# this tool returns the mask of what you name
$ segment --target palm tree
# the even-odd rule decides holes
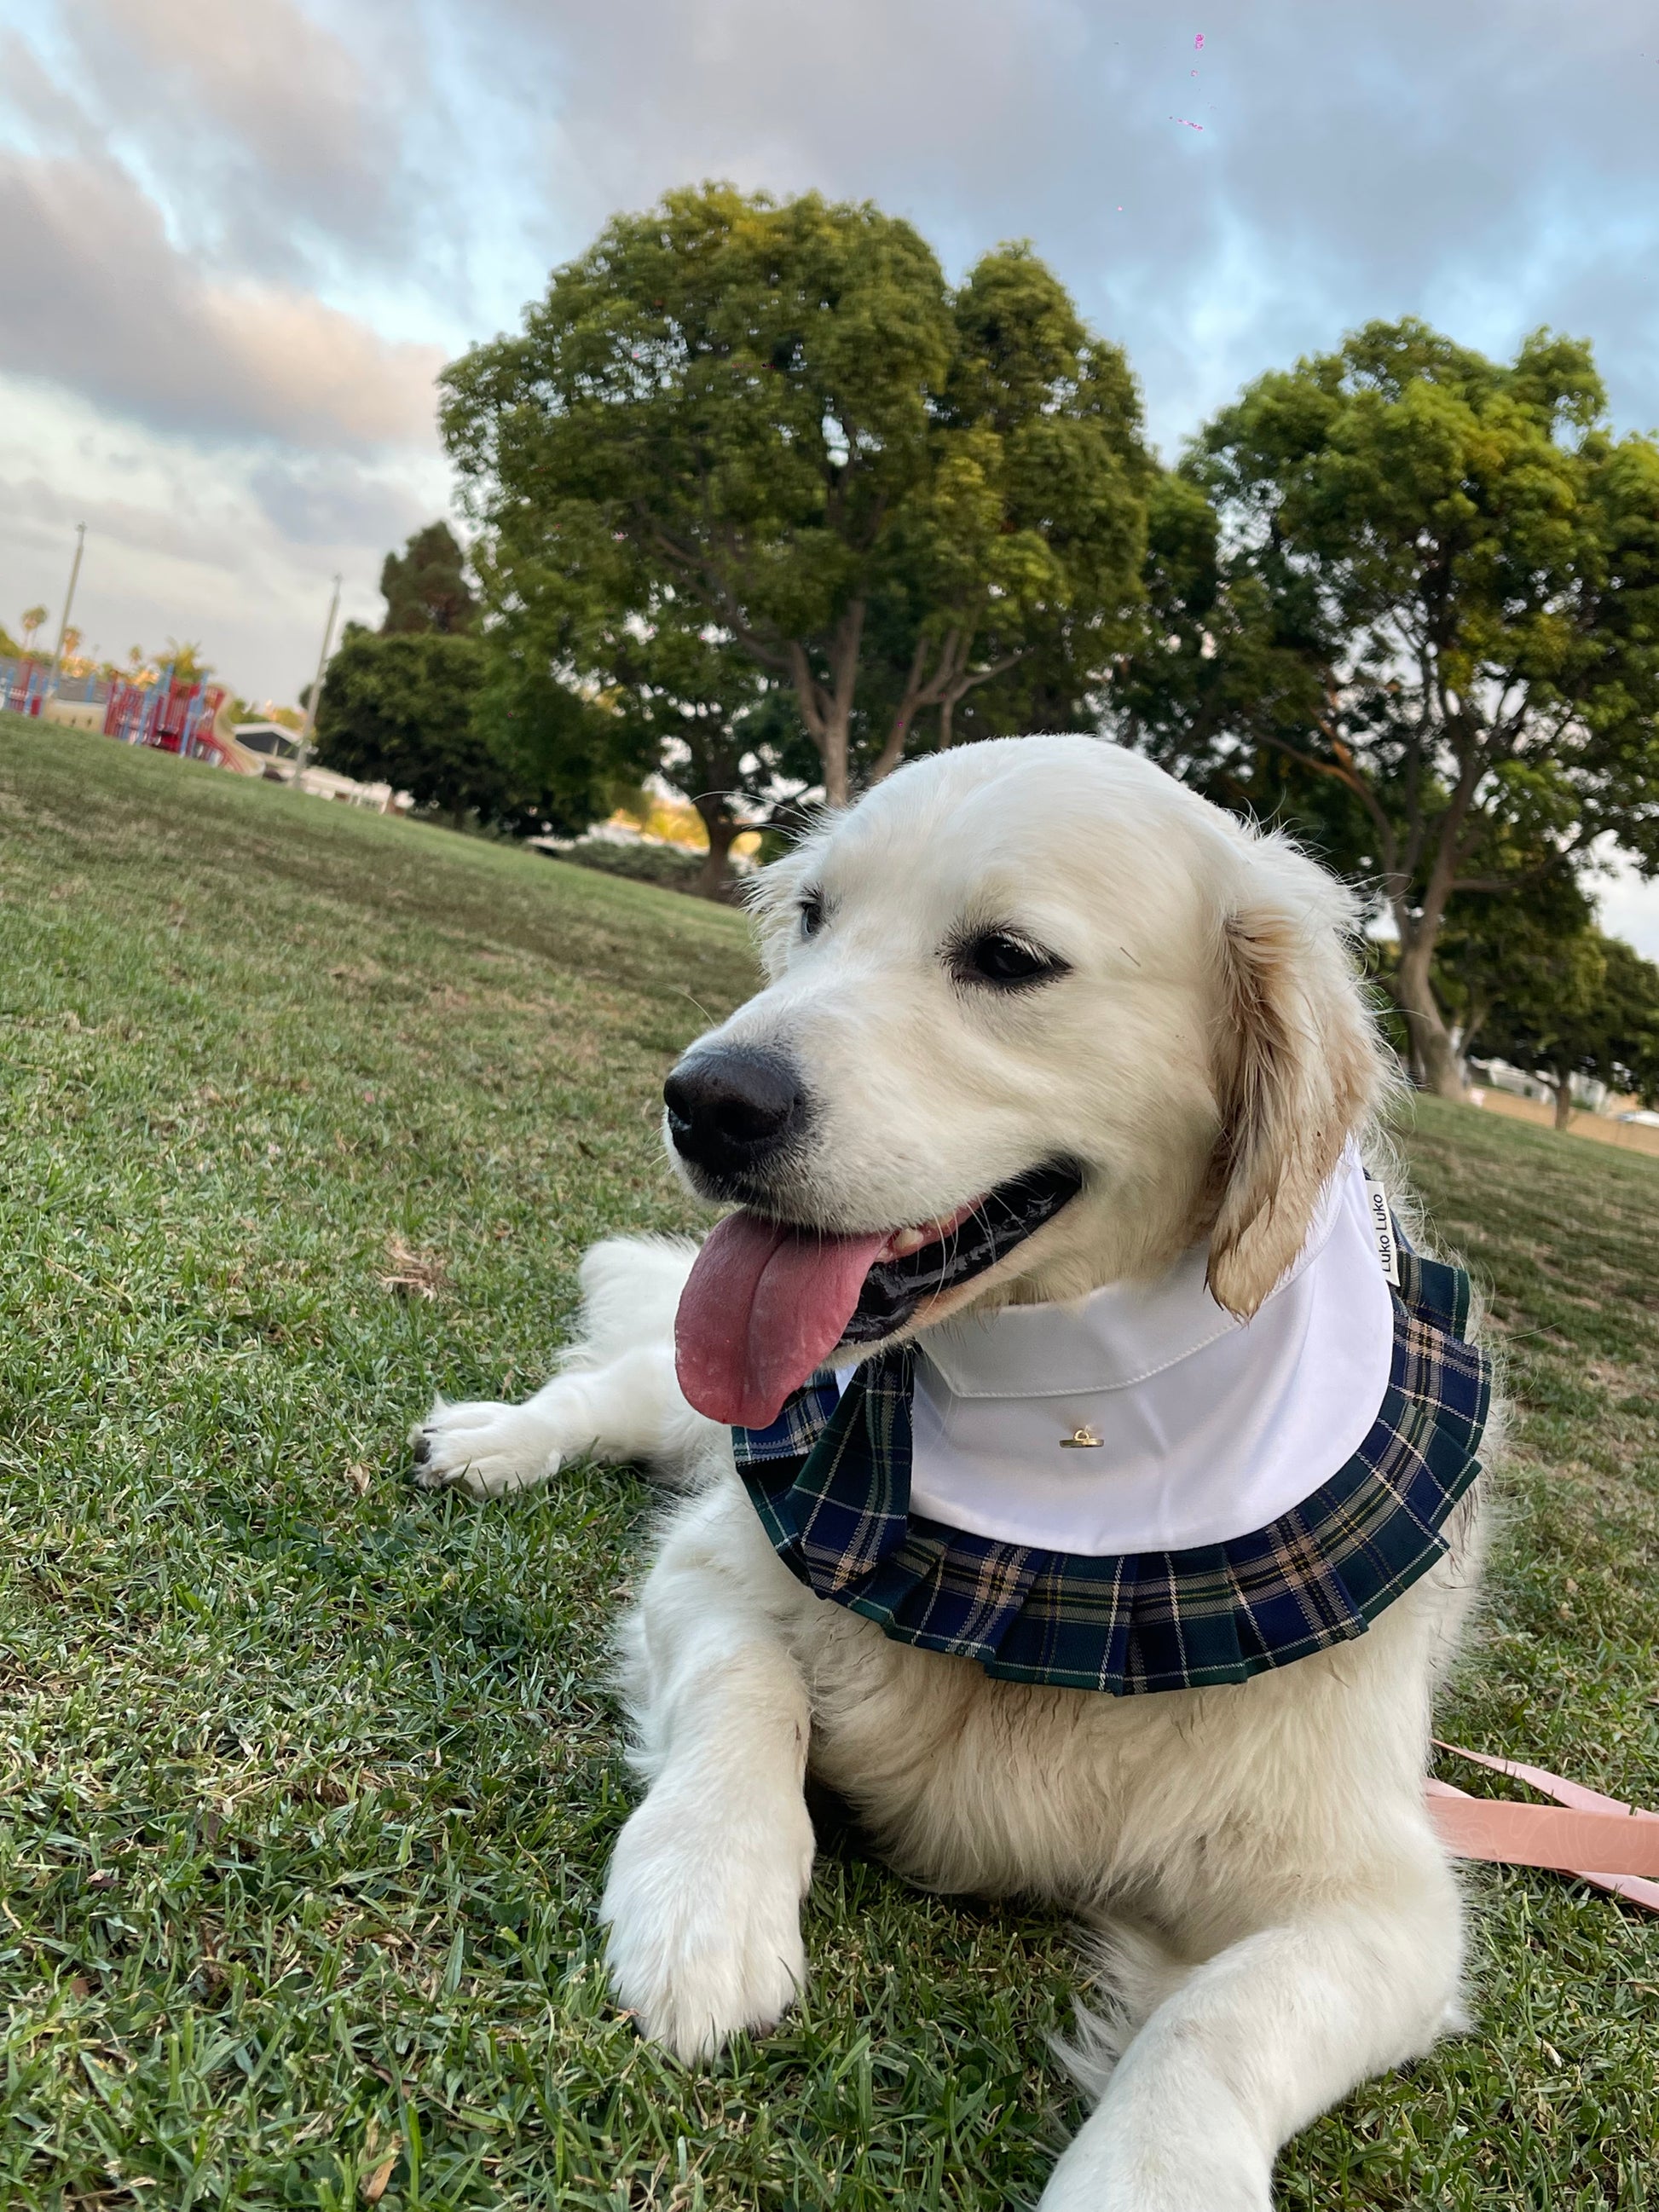
[[[169,636],[162,659],[162,665],[171,666],[173,680],[177,683],[188,684],[202,681],[211,673],[211,665],[202,658],[202,647],[199,642],[178,641]]]
[[[48,611],[45,605],[35,605],[24,611],[21,617],[25,653],[32,652],[35,634],[47,621]]]

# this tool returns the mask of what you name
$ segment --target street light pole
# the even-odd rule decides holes
[[[55,697],[58,690],[64,644],[70,626],[74,599],[82,563],[87,526],[82,522],[77,526],[77,538],[51,673],[48,697]]]
[[[342,586],[342,577],[337,574],[333,580],[334,587],[315,678],[311,688],[296,751],[293,784],[297,788],[305,769],[319,707],[337,614]]]

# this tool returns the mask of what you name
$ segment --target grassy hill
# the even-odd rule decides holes
[[[1064,2021],[1075,1978],[1064,1927],[1049,1917],[921,1898],[853,1855],[827,1856],[808,1912],[813,1990],[783,2030],[699,2075],[664,2062],[610,2010],[592,1911],[629,1790],[604,1680],[604,1642],[649,1521],[646,1488],[623,1474],[568,1472],[546,1493],[483,1507],[410,1488],[402,1437],[434,1390],[489,1396],[533,1387],[560,1333],[579,1251],[599,1232],[685,1224],[655,1139],[656,1089],[678,1048],[751,987],[742,921],[678,896],[60,732],[0,719],[0,1474],[6,1503],[0,1605],[0,2199],[9,2208],[348,2206],[379,2179],[381,2206],[999,2206],[1032,2199],[1074,2106],[1042,2039]],[[1439,1224],[1490,1285],[1522,1411],[1491,1600],[1444,1730],[1659,1807],[1653,1624],[1659,1479],[1659,1164],[1425,1103],[1406,1142]],[[1364,2088],[1286,2154],[1279,2201],[1291,2207],[1641,2207],[1655,2203],[1659,1923],[1549,1874],[1478,1875],[1479,2025],[1411,2074]]]

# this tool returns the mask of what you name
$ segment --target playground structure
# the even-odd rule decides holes
[[[240,745],[221,719],[228,697],[224,689],[201,679],[182,682],[169,665],[149,682],[116,676],[62,674],[54,686],[51,662],[29,657],[0,660],[0,708],[21,715],[100,729],[106,736],[246,774],[260,774],[264,763]]]
[[[0,659],[0,708],[21,715],[39,717],[51,690],[51,663],[27,656],[18,659]]]
[[[53,689],[51,661],[27,657],[0,659],[0,710],[93,732],[250,776],[292,786],[307,794],[399,817],[412,811],[411,796],[386,782],[363,783],[317,765],[302,767],[284,748],[294,734],[270,722],[245,725],[252,741],[243,744],[229,718],[229,696],[224,688],[199,680],[181,683],[169,666],[150,681],[86,674],[64,675]]]
[[[128,744],[137,744],[245,773],[233,739],[215,731],[215,723],[228,698],[224,688],[203,682],[179,684],[169,667],[153,685],[142,685],[120,678],[111,680],[103,732]]]

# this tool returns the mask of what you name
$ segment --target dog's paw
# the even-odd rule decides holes
[[[562,1456],[550,1439],[548,1423],[528,1408],[486,1401],[449,1404],[439,1397],[428,1416],[410,1431],[410,1441],[416,1464],[415,1480],[419,1486],[433,1489],[460,1487],[478,1498],[491,1498],[536,1486],[556,1474]]]
[[[739,2031],[763,2032],[775,2026],[805,1982],[805,1959],[799,1926],[800,1903],[810,1881],[814,1837],[804,1802],[774,1806],[769,1818],[758,1819],[732,1805],[719,1815],[706,1805],[689,1805],[683,1793],[659,1786],[630,1817],[617,1840],[599,1917],[610,1928],[606,1957],[618,2003],[631,2013],[641,2033],[685,2060],[711,2057]]]

